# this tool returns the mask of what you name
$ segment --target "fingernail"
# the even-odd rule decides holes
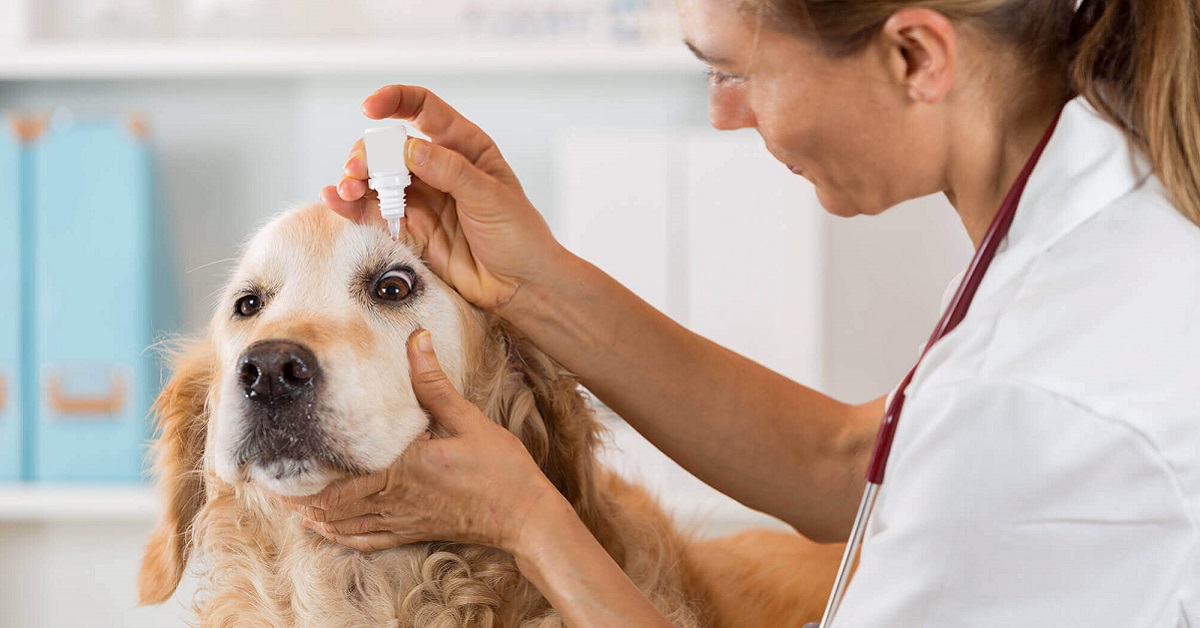
[[[343,172],[348,175],[350,174],[350,165],[355,159],[359,151],[354,151],[347,160],[343,168]]]
[[[418,350],[424,353],[432,353],[433,349],[430,333],[426,330],[422,330],[419,334],[417,341]]]
[[[415,166],[423,166],[429,158],[430,152],[430,147],[427,141],[414,138],[409,140],[407,147],[408,153],[408,159],[410,163]]]
[[[360,109],[365,113],[368,102],[377,95],[382,88],[376,90],[367,96],[360,104]]]

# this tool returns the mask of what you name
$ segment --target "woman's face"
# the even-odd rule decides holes
[[[944,141],[931,117],[912,106],[897,78],[905,61],[883,43],[873,42],[857,53],[843,57],[831,57],[800,36],[767,27],[765,20],[760,28],[755,9],[739,9],[739,0],[677,0],[686,42],[712,69],[709,90],[710,120],[716,129],[754,128],[761,134],[769,151],[795,173],[813,182],[824,208],[838,216],[876,214],[904,200],[939,191],[940,182],[933,174],[931,149]]]

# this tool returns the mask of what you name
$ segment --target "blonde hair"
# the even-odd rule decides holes
[[[971,24],[993,40],[1013,46],[1029,63],[1031,79],[1050,71],[1063,77],[1072,88],[1121,129],[1145,152],[1178,210],[1194,223],[1200,226],[1200,4],[1194,0],[1084,0],[1077,16],[1074,0],[746,0],[762,9],[773,27],[815,36],[830,55],[848,54],[862,48],[894,12],[911,6],[937,10],[952,20]]]

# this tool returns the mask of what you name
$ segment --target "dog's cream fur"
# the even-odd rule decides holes
[[[418,326],[430,329],[441,364],[456,387],[489,417],[518,436],[599,541],[636,584],[676,626],[757,625],[768,616],[773,625],[797,625],[814,617],[793,612],[819,606],[837,557],[792,534],[690,544],[647,493],[597,465],[595,453],[600,428],[575,379],[506,324],[471,307],[423,265],[411,243],[394,243],[382,230],[343,221],[321,205],[290,211],[270,223],[251,241],[219,304],[207,337],[177,353],[174,374],[155,404],[159,420],[156,472],[166,511],[150,542],[139,579],[142,603],[161,603],[173,594],[193,553],[201,561],[202,581],[194,606],[202,626],[310,626],[317,627],[404,626],[562,626],[562,622],[538,591],[520,575],[511,556],[495,548],[447,543],[425,543],[366,553],[336,545],[301,527],[299,517],[269,494],[311,495],[350,469],[365,473],[386,467],[430,425],[411,388],[404,341]],[[316,355],[325,381],[315,412],[327,445],[346,465],[340,469],[300,462],[274,467],[238,463],[231,454],[246,428],[234,365],[248,346],[264,339],[300,342]],[[418,284],[404,304],[372,303],[369,292],[378,274],[401,265],[414,271]],[[730,566],[771,560],[790,546],[799,561],[754,582],[758,596],[727,595],[748,580]],[[233,316],[236,300],[248,289],[264,294],[265,307],[251,319]],[[766,598],[775,598],[775,615],[763,616]]]

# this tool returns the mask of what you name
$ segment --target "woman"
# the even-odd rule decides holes
[[[717,129],[756,128],[775,157],[814,183],[824,207],[836,215],[878,214],[903,200],[943,191],[977,247],[1036,144],[1058,122],[1025,190],[1014,223],[960,327],[932,348],[907,389],[907,405],[855,579],[838,617],[838,626],[1174,626],[1200,623],[1200,299],[1200,15],[1195,0],[1086,2],[1076,15],[1073,0],[678,0],[688,47],[711,66],[711,122]],[[847,539],[885,399],[849,406],[790,381],[681,328],[556,242],[489,137],[423,89],[390,85],[369,96],[362,108],[370,118],[408,118],[435,142],[410,141],[408,159],[415,176],[406,228],[425,244],[431,267],[472,302],[511,321],[660,448],[707,483],[821,541]],[[426,333],[410,339],[414,386],[424,406],[455,436],[417,443],[385,475],[344,482],[297,506],[328,539],[365,550],[430,539],[485,543],[505,548],[572,626],[665,624],[620,572],[518,445],[456,394],[441,374]],[[359,144],[337,189],[327,187],[322,197],[336,211],[354,220],[372,220]]]

